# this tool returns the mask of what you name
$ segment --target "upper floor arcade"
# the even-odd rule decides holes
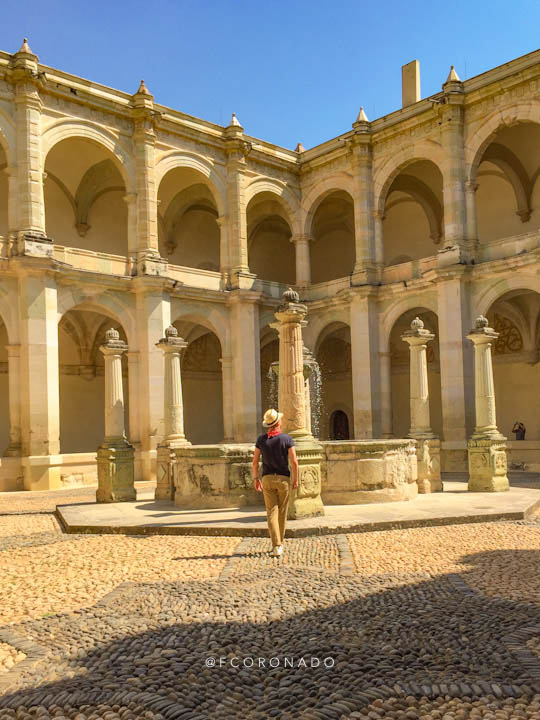
[[[0,210],[0,258],[36,253],[54,258],[60,266],[110,275],[156,274],[201,290],[221,291],[239,286],[279,298],[285,285],[297,285],[306,299],[321,300],[355,284],[390,285],[420,278],[444,265],[488,262],[531,252],[540,246],[540,50],[463,82],[452,69],[440,92],[371,122],[361,110],[351,130],[317,147],[291,151],[248,136],[235,116],[225,128],[158,105],[143,82],[132,96],[41,65],[26,43],[15,54],[0,53]]]

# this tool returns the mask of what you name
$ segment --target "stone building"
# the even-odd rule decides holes
[[[163,421],[163,356],[156,344],[171,323],[189,343],[182,360],[186,436],[195,444],[254,441],[269,394],[268,367],[278,357],[277,334],[270,326],[284,289],[292,284],[310,309],[304,340],[321,365],[323,393],[321,439],[404,437],[409,430],[408,347],[400,337],[417,315],[436,336],[427,348],[432,426],[441,439],[442,470],[466,469],[466,443],[473,429],[472,347],[465,337],[481,313],[500,334],[493,351],[498,428],[509,437],[515,420],[526,424],[526,441],[508,443],[510,459],[540,464],[540,419],[535,398],[540,378],[540,50],[462,82],[453,68],[438,94],[421,100],[417,63],[403,68],[403,108],[370,122],[362,109],[349,131],[316,147],[288,150],[247,135],[235,115],[225,128],[157,104],[143,82],[132,96],[42,65],[25,42],[16,54],[0,53],[0,449],[0,489],[37,489],[95,480],[95,452],[104,435],[103,337],[113,326],[130,348],[123,358],[127,435],[135,448],[137,478],[152,478]]]

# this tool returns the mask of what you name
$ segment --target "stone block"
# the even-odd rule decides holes
[[[498,438],[482,438],[473,436],[468,444],[469,475],[468,490],[479,492],[492,492],[505,491],[509,489],[509,483],[507,475],[507,464],[505,439],[502,435]]]
[[[126,441],[115,444],[104,444],[97,450],[98,487],[95,498],[98,503],[132,501],[136,500],[136,493],[134,485],[134,448]]]

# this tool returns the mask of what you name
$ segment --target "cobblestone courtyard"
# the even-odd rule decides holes
[[[90,501],[94,490],[80,490],[0,496],[0,718],[69,718],[75,720],[249,718],[436,718],[440,720],[476,718],[540,718],[540,519],[306,538],[287,541],[284,556],[278,560],[268,555],[268,542],[259,538],[93,535],[62,535],[53,513],[56,503]]]

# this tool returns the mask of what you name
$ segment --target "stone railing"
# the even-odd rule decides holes
[[[507,258],[518,255],[523,252],[527,252],[540,247],[540,230],[536,230],[531,232],[501,238],[484,243],[480,243],[478,253],[478,262],[485,262]]]
[[[429,270],[434,269],[437,265],[437,254],[423,258],[395,265],[388,266],[383,269],[382,278],[383,284],[389,284],[406,281],[422,277],[423,274]]]
[[[168,264],[167,275],[170,279],[178,281],[186,285],[186,286],[218,291],[223,289],[223,282],[221,273],[219,272],[183,266]]]
[[[129,275],[129,263],[128,258],[122,256],[53,244],[53,258],[58,261],[66,264],[78,269],[97,273],[113,275]]]

